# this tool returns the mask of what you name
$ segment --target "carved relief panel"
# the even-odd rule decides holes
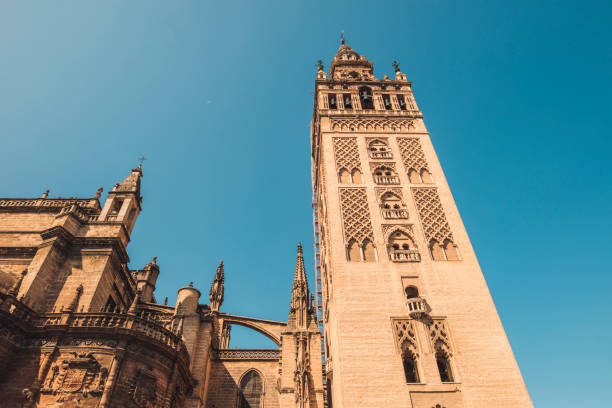
[[[75,400],[92,395],[100,395],[103,391],[105,382],[108,375],[108,370],[100,364],[91,352],[82,352],[84,353],[71,352],[72,357],[62,359],[57,363],[51,366],[41,389],[41,393],[58,395],[57,402]]]

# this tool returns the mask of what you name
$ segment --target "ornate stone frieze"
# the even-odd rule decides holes
[[[340,188],[341,211],[342,215],[344,230],[345,242],[348,243],[352,238],[361,245],[366,238],[373,242],[373,233],[370,213],[368,205],[367,197],[365,188]]]
[[[331,131],[367,132],[408,132],[410,128],[414,128],[414,120],[410,119],[394,119],[346,118],[331,118]]]
[[[413,169],[419,172],[424,169],[430,171],[429,167],[425,158],[419,138],[398,138],[397,140],[406,171]]]
[[[418,346],[416,334],[416,330],[412,319],[394,319],[392,321],[396,344],[398,349],[403,354],[410,350],[416,358],[418,355]]]
[[[109,371],[98,362],[91,352],[79,353],[75,352],[71,352],[72,357],[68,357],[61,359],[58,363],[51,365],[41,389],[41,393],[51,393],[58,396],[56,402],[63,402],[75,400],[79,400],[90,395],[100,395],[103,391],[105,382]]]
[[[436,189],[433,187],[418,188],[413,186],[412,192],[423,228],[425,239],[429,242],[434,238],[438,243],[442,243],[447,239],[453,242],[453,236]]]
[[[337,170],[344,169],[351,172],[355,169],[361,171],[361,165],[356,138],[333,138],[334,152]]]

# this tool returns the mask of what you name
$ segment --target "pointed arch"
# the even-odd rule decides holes
[[[398,226],[386,234],[387,246],[390,260],[394,262],[416,262],[420,261],[420,256],[414,240],[410,231],[405,228]]]
[[[444,242],[443,249],[446,256],[446,260],[450,261],[459,260],[459,256],[456,245],[451,241],[447,238]]]
[[[362,246],[363,250],[364,258],[365,261],[376,261],[376,252],[375,248],[373,244],[369,239],[365,239]]]
[[[421,179],[419,175],[415,169],[414,168],[410,168],[408,171],[408,175],[410,183],[415,184],[421,184]]]
[[[351,183],[351,178],[350,174],[346,168],[341,168],[339,171],[338,175],[338,179],[340,183],[343,183],[347,184]]]
[[[433,183],[433,180],[430,172],[425,168],[422,168],[420,172],[420,177],[423,183],[429,184]]]
[[[441,261],[446,260],[446,257],[443,249],[440,245],[437,240],[433,239],[429,242],[429,247],[432,259],[437,261]]]
[[[352,170],[351,177],[352,183],[357,184],[362,184],[363,182],[362,174],[360,170],[356,168]]]
[[[347,256],[349,261],[361,261],[361,251],[359,246],[356,240],[355,239],[351,239],[348,244],[347,249]]]
[[[437,340],[434,346],[435,356],[439,374],[442,382],[453,382],[454,380],[453,371],[451,361],[451,354],[449,350],[447,345],[441,340]]]
[[[264,378],[261,372],[253,368],[251,368],[242,375],[239,382],[239,391],[237,408],[258,408],[262,407],[264,390]]]

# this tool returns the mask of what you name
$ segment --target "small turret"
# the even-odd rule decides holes
[[[145,266],[143,270],[136,271],[137,289],[142,292],[141,297],[141,301],[149,303],[153,301],[153,294],[155,290],[156,285],[156,281],[160,272],[159,266],[157,264],[157,257],[153,257],[152,261]]]
[[[221,261],[216,271],[215,277],[211,286],[209,295],[211,312],[218,312],[221,305],[222,305],[224,298],[224,268],[223,261]]]
[[[140,184],[143,176],[141,164],[137,168],[133,169],[128,177],[120,183],[115,184],[113,188],[108,194],[106,201],[97,221],[122,222],[130,233],[131,232],[141,208],[142,198],[140,194]]]

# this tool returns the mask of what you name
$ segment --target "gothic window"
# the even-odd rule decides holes
[[[392,108],[391,99],[389,94],[383,94],[382,97],[385,110],[392,110]]]
[[[407,383],[420,383],[419,378],[417,364],[415,356],[413,352],[409,348],[402,354],[402,359],[405,377]]]
[[[392,158],[392,154],[389,148],[385,142],[381,140],[377,139],[369,143],[368,149],[370,158],[375,159],[385,159]]]
[[[381,213],[384,219],[404,219],[408,218],[408,213],[402,200],[396,194],[388,192],[384,194],[381,198]]]
[[[406,104],[405,99],[403,95],[397,95],[397,99],[401,110],[406,110]]]
[[[329,108],[334,110],[337,109],[337,103],[336,94],[329,94],[328,97]]]
[[[440,342],[436,344],[436,354],[435,352],[436,361],[441,381],[444,382],[452,382],[454,381],[451,368],[450,357],[444,346]]]
[[[351,95],[349,94],[343,94],[343,98],[344,106],[345,109],[353,109]]]
[[[353,240],[350,240],[347,248],[347,252],[348,260],[351,261],[361,261],[361,253],[360,248],[356,240],[352,239]]]
[[[263,385],[261,377],[255,370],[251,370],[243,377],[240,383],[240,391],[238,408],[260,408],[263,390]]]
[[[430,173],[427,169],[423,168],[420,173],[420,177],[422,182],[428,184],[433,183],[433,181],[432,177]]]
[[[446,259],[450,261],[455,260],[459,260],[459,255],[456,246],[453,242],[448,239],[444,241],[443,249],[445,253],[446,257]]]
[[[365,261],[376,261],[376,256],[375,249],[371,241],[367,239],[366,239],[363,244],[363,248],[364,258]]]
[[[399,184],[399,179],[396,174],[394,170],[390,167],[382,165],[375,168],[373,176],[374,180],[377,184]]]
[[[351,174],[351,179],[352,183],[357,184],[361,184],[362,182],[362,175],[360,170],[358,169],[353,169],[352,173]]]
[[[367,87],[362,87],[360,88],[359,89],[359,95],[362,109],[366,110],[370,110],[374,109],[373,103],[372,92],[371,88]]]
[[[388,243],[388,249],[390,260],[397,262],[416,262],[420,261],[420,256],[412,239],[405,231],[397,230],[390,235]]]
[[[431,254],[433,260],[446,260],[451,261],[460,259],[456,246],[450,239],[446,239],[442,245],[432,238],[429,245]]]
[[[429,246],[431,254],[433,260],[446,260],[446,256],[445,256],[443,247],[434,239],[433,238],[430,242]]]
[[[339,172],[339,182],[342,183],[348,184],[351,183],[351,176],[349,172],[345,168],[341,168]]]

